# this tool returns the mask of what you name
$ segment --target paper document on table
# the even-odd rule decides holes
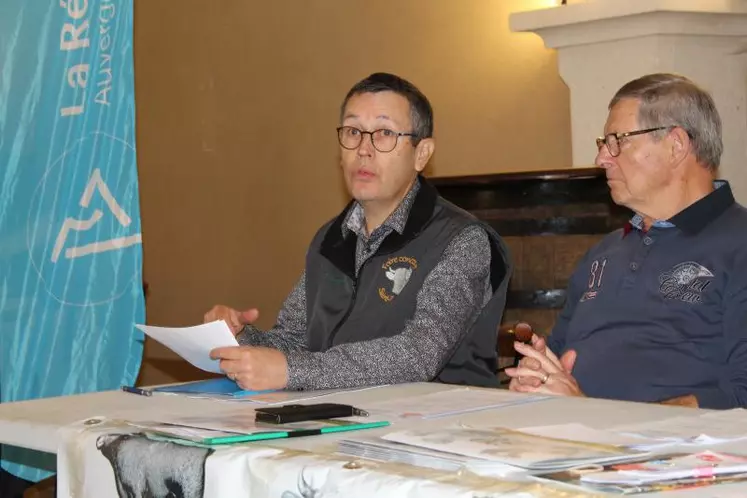
[[[474,473],[496,477],[504,477],[526,473],[525,469],[483,459],[472,458],[457,454],[423,448],[385,440],[379,437],[359,437],[339,441],[337,452],[343,455],[380,461],[400,463],[450,472],[456,472],[462,470],[469,470]]]
[[[126,422],[132,426],[142,429],[149,433],[206,444],[224,444],[271,439],[275,439],[340,432],[354,431],[389,426],[388,421],[372,420],[367,417],[354,416],[323,420],[315,420],[281,424],[257,423],[255,410],[237,405],[233,410],[225,410],[208,416],[194,415],[161,415],[156,420],[132,418]]]
[[[485,428],[459,428],[410,430],[391,433],[382,436],[383,439],[409,445],[462,455],[467,457],[492,461],[536,471],[565,469],[594,463],[598,464],[627,461],[639,458],[647,454],[628,449],[607,445],[583,443],[535,436],[499,427]]]
[[[221,373],[218,360],[212,360],[209,355],[210,351],[215,348],[229,346],[238,346],[238,342],[224,320],[220,320],[196,326],[175,328],[141,325],[135,326],[153,339],[167,347],[196,367],[208,372]]]
[[[368,404],[365,407],[368,412],[380,416],[385,416],[389,419],[432,419],[479,411],[535,402],[548,399],[547,396],[530,395],[495,389],[483,389],[457,388],[427,394],[402,398],[396,398]]]

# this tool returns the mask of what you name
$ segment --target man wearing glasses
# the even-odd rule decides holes
[[[502,314],[510,268],[505,245],[494,231],[465,212],[443,200],[421,175],[434,151],[432,108],[424,95],[410,83],[392,74],[376,73],[356,84],[344,99],[337,136],[340,145],[342,174],[353,201],[337,217],[320,228],[308,249],[305,271],[285,302],[272,329],[264,333],[251,324],[258,316],[256,309],[243,312],[217,305],[205,315],[205,321],[224,319],[233,329],[241,346],[213,350],[212,356],[221,360],[221,368],[244,389],[321,389],[437,380],[449,383],[496,386],[496,331]]]
[[[518,368],[509,370],[511,390],[577,396],[588,396],[719,409],[747,406],[747,210],[735,202],[728,182],[714,180],[722,152],[721,121],[711,96],[684,77],[655,73],[625,84],[611,100],[604,137],[597,139],[597,165],[605,169],[613,200],[636,213],[625,228],[608,235],[581,260],[569,284],[566,304],[547,342],[534,335],[531,345],[516,344],[517,351],[525,355]]]

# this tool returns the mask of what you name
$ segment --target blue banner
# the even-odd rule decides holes
[[[0,402],[4,402],[111,389],[134,382],[140,367],[143,339],[133,324],[144,322],[141,235],[135,147],[135,112],[132,43],[133,23],[133,0],[2,0],[0,7]],[[36,481],[46,475],[35,454],[4,446],[2,467],[21,478]]]

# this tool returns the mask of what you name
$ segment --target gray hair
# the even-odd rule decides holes
[[[699,163],[711,170],[718,168],[723,150],[721,119],[710,94],[685,77],[673,74],[659,73],[647,75],[629,82],[619,89],[608,105],[610,109],[623,99],[636,99],[640,101],[638,117],[639,125],[643,128],[672,125],[684,129],[690,138],[695,156]],[[665,134],[664,130],[654,133],[655,140],[662,138]]]

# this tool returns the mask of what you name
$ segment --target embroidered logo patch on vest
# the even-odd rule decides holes
[[[699,264],[691,261],[692,262],[684,262],[676,265],[670,270],[659,275],[660,286],[659,290],[665,299],[674,299],[696,304],[701,302],[702,292],[710,285],[713,274],[710,270]]]
[[[400,294],[409,280],[414,270],[417,269],[417,261],[414,257],[398,256],[389,259],[381,266],[387,279],[391,281],[391,285],[389,290],[382,286],[378,290],[379,295],[383,301],[388,302],[392,301],[396,296]]]

